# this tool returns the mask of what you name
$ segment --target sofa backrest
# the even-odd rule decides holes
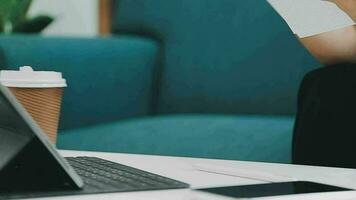
[[[106,38],[95,39],[91,38],[77,38],[45,37],[22,35],[13,36],[0,36],[0,67],[12,70],[24,65],[29,65],[33,66],[35,70],[54,71],[62,72],[69,86],[65,88],[62,109],[60,130],[77,128],[96,125],[100,123],[108,123],[122,119],[141,117],[151,114],[152,83],[157,53],[159,46],[155,41],[149,39],[132,37],[119,37],[114,39]]]
[[[157,100],[157,113],[225,113],[264,114],[291,114],[295,113],[296,97],[299,84],[304,74],[308,71],[320,65],[299,42],[283,20],[270,6],[265,0],[122,0],[114,1],[113,12],[113,32],[118,33],[130,33],[151,36],[161,41],[163,45],[162,63]]]

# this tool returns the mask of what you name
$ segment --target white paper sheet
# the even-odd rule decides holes
[[[297,181],[297,179],[293,177],[282,175],[270,173],[243,168],[219,166],[215,165],[203,164],[195,164],[194,163],[193,168],[199,171],[203,171],[203,172],[219,174],[229,176],[231,176],[243,178],[257,181],[270,183],[275,182],[282,182]]]
[[[355,25],[355,22],[343,11],[333,3],[328,1],[322,0],[267,0],[272,6],[283,18],[287,23],[293,32],[301,38],[315,35],[326,32],[343,28],[349,26]]]

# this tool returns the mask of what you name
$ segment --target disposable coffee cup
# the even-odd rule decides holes
[[[67,86],[66,81],[59,72],[45,71],[35,71],[29,66],[20,67],[19,71],[6,70],[0,71],[0,81],[4,86],[8,87],[17,99],[37,123],[53,144],[56,144],[62,97],[63,92],[63,88]]]

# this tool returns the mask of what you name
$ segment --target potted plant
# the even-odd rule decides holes
[[[39,33],[45,29],[53,20],[53,18],[49,16],[43,15],[32,17],[28,17],[28,11],[31,5],[32,0],[0,0],[0,33],[8,34],[15,33]]]

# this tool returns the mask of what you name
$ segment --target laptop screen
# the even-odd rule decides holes
[[[40,128],[31,117],[19,103],[9,90],[0,84],[0,191],[15,192],[19,190],[65,189],[78,189],[83,187],[83,182],[70,165],[59,154]]]
[[[34,138],[34,135],[30,129],[23,120],[20,116],[9,103],[5,97],[3,93],[0,93],[0,169],[4,167],[7,163],[11,161],[11,159],[21,152],[24,147]]]

